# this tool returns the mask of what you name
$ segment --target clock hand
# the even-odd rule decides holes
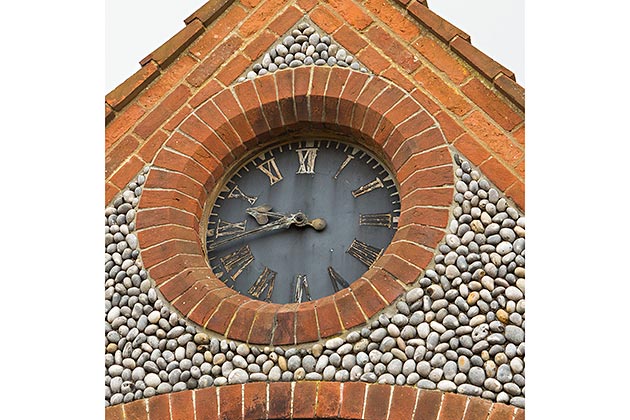
[[[255,218],[259,224],[263,224],[268,223],[269,217],[278,218],[282,218],[288,216],[283,214],[275,212],[271,212],[272,206],[267,204],[260,206],[246,209],[247,214],[248,214]],[[317,218],[310,220],[302,213],[300,212],[293,215],[297,217],[295,225],[300,226],[310,226],[319,231],[323,230],[327,224],[325,220],[321,218]]]
[[[212,243],[207,248],[209,252],[225,244],[242,238],[257,233],[272,231],[276,230],[290,227],[292,224],[296,224],[295,215],[287,215],[275,221],[257,228],[247,231],[241,232],[221,241]]]

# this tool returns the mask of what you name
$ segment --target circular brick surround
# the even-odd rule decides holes
[[[434,118],[408,93],[386,79],[346,69],[313,66],[280,71],[226,88],[190,112],[157,155],[149,172],[139,206],[137,225],[142,261],[163,297],[179,312],[198,325],[228,338],[254,344],[291,345],[311,342],[333,336],[360,325],[395,301],[419,276],[432,259],[435,249],[444,236],[454,192],[454,177],[451,154],[440,127]],[[207,263],[202,240],[204,206],[230,166],[251,152],[272,143],[278,136],[306,130],[330,130],[347,135],[378,154],[390,167],[400,186],[401,212],[398,229],[390,245],[369,270],[349,287],[327,297],[306,303],[282,305],[253,300],[238,293],[216,278]]]

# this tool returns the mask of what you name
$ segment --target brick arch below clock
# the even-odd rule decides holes
[[[415,282],[432,259],[436,248],[444,236],[454,192],[454,178],[451,153],[438,123],[411,95],[387,79],[346,69],[313,66],[280,71],[226,88],[191,111],[157,154],[147,178],[139,206],[136,224],[143,263],[164,299],[178,312],[205,329],[234,340],[263,345],[293,345],[312,342],[340,334],[359,326],[395,301]],[[368,271],[348,288],[316,301],[283,305],[253,300],[234,291],[214,276],[206,260],[201,239],[205,203],[230,164],[273,141],[277,136],[305,129],[312,131],[331,130],[351,137],[380,156],[390,167],[400,186],[401,212],[398,229],[391,243]]]

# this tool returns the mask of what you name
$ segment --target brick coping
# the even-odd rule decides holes
[[[524,420],[526,410],[500,403],[494,403],[483,398],[406,386],[379,384],[368,384],[361,382],[325,382],[304,381],[300,382],[262,382],[230,385],[169,393],[105,408],[105,420],[202,419],[206,420],[221,419],[281,419],[314,418],[400,420]]]
[[[410,94],[386,79],[342,68],[304,67],[279,71],[222,90],[190,112],[158,153],[147,179],[138,209],[137,225],[142,261],[163,297],[181,314],[201,327],[231,339],[255,344],[290,345],[307,343],[330,337],[364,324],[373,316],[394,302],[422,274],[444,234],[454,193],[454,175],[450,150],[438,123]],[[216,278],[208,265],[201,240],[204,206],[229,166],[252,151],[270,144],[277,136],[301,130],[332,129],[355,139],[363,146],[377,153],[391,169],[400,186],[401,213],[397,232],[383,254],[365,274],[348,288],[313,302],[282,305],[253,300],[241,295]]]

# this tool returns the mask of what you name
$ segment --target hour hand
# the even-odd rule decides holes
[[[263,205],[246,209],[246,213],[255,218],[255,219],[259,225],[263,225],[269,222],[269,217],[280,218],[286,216],[279,213],[271,212],[272,206],[267,204]]]

